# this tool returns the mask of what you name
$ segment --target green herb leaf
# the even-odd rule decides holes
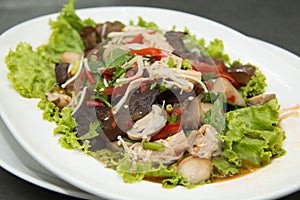
[[[132,58],[133,58],[133,55],[128,54],[127,51],[123,50],[119,48],[116,48],[109,53],[107,59],[106,57],[105,63],[108,68],[113,68],[113,67],[117,68],[122,66],[124,63],[128,61]]]
[[[89,127],[89,131],[80,137],[81,140],[85,140],[94,138],[98,136],[99,136],[99,128],[101,128],[101,122],[99,121],[94,122],[90,123]]]

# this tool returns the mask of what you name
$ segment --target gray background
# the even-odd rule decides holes
[[[300,52],[300,0],[212,0],[208,1],[200,0],[132,0],[77,0],[76,4],[76,8],[85,8],[99,6],[118,6],[125,5],[146,6],[167,8],[187,12],[211,19],[234,29],[249,36],[274,44],[287,50],[299,56]],[[18,23],[31,19],[35,17],[60,11],[62,5],[67,0],[0,0],[0,34]],[[0,169],[0,200],[12,199],[16,200],[53,199],[59,200],[72,199],[77,199],[49,191],[29,183],[18,178],[1,168]],[[290,200],[295,199],[300,199],[300,191],[282,198]]]

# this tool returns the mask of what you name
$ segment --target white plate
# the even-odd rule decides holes
[[[47,170],[38,163],[17,143],[8,129],[4,123],[1,117],[0,118],[0,166],[20,178],[44,188],[63,194],[75,197],[86,199],[90,199],[94,198],[93,196],[84,192],[60,179],[52,173]]]
[[[59,193],[64,194],[71,196],[76,197],[87,199],[92,199],[94,197],[84,192],[65,182],[60,179],[43,167],[38,163],[29,155],[26,152],[15,140],[1,118],[0,119],[0,159],[0,166],[15,175],[27,181],[42,187]],[[253,38],[254,41],[268,49],[285,60],[290,64],[295,66],[300,63],[300,58],[293,54],[283,49],[262,41]]]
[[[13,90],[6,78],[7,71],[6,67],[0,67],[0,91],[1,95],[0,102],[1,116],[19,143],[40,163],[50,171],[66,181],[86,191],[102,197],[122,199],[164,199],[168,198],[177,199],[186,198],[190,199],[204,197],[208,199],[228,198],[235,199],[244,199],[271,198],[278,197],[299,189],[300,185],[298,181],[300,177],[300,161],[296,159],[300,152],[300,134],[294,134],[300,131],[300,119],[287,119],[282,124],[287,136],[283,147],[288,151],[284,157],[274,160],[272,164],[248,175],[223,182],[205,185],[194,189],[188,189],[180,187],[170,190],[162,189],[159,184],[144,181],[140,183],[130,184],[124,184],[115,171],[107,169],[99,162],[87,156],[80,152],[63,149],[57,142],[57,137],[52,136],[52,131],[55,125],[41,119],[42,112],[36,106],[37,100],[23,98]],[[188,28],[199,36],[208,39],[219,38],[224,41],[226,51],[234,58],[239,58],[243,61],[248,61],[260,67],[267,76],[269,85],[268,91],[276,92],[282,106],[294,105],[300,102],[299,95],[294,95],[299,91],[297,87],[297,81],[300,76],[300,71],[269,51],[263,48],[243,35],[224,26],[200,17],[175,11],[151,8],[131,7],[105,7],[103,8],[86,9],[78,11],[82,18],[91,17],[97,21],[118,20],[125,22],[142,15],[145,20],[155,21],[161,28],[171,28],[175,23],[178,29]],[[10,48],[14,48],[19,41],[26,41],[35,46],[47,41],[50,31],[47,23],[50,18],[54,19],[55,15],[41,17],[21,24],[0,35],[0,66],[5,66],[3,59]]]

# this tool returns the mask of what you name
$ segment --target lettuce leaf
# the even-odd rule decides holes
[[[83,54],[85,47],[80,35],[80,30],[86,25],[90,25],[94,23],[90,20],[82,21],[75,12],[74,7],[74,0],[69,0],[67,4],[63,8],[60,14],[55,21],[50,20],[49,24],[50,24],[52,30],[52,34],[50,35],[49,44],[40,47],[42,50],[46,51],[49,55],[54,61],[58,62],[61,54],[67,51],[70,51],[78,53]]]
[[[227,161],[226,158],[216,157],[215,156],[212,160],[213,165],[218,171],[219,172],[215,174],[213,171],[212,177],[217,177],[222,176],[220,177],[225,177],[239,173],[239,170],[237,166]]]
[[[189,189],[192,188],[196,187],[198,185],[186,182],[186,180],[183,176],[177,175],[176,176],[169,178],[163,180],[162,183],[163,188],[169,188],[167,189],[173,188],[179,185],[189,188]]]
[[[98,160],[104,163],[108,167],[114,169],[123,177],[123,181],[127,183],[132,183],[137,182],[142,180],[146,177],[151,178],[168,178],[176,176],[177,172],[177,165],[175,164],[170,166],[166,166],[160,163],[158,166],[153,166],[152,163],[142,163],[136,161],[134,165],[127,154],[121,151],[114,152],[107,149],[102,149],[96,152],[91,152],[91,155]]]
[[[224,112],[223,107],[224,97],[222,93],[218,93],[218,94],[211,93],[210,99],[216,98],[216,100],[214,101],[212,109],[208,110],[203,116],[203,119],[206,124],[210,124],[212,126],[216,129],[218,133],[222,133],[224,131],[225,125],[225,117],[223,113]]]
[[[54,73],[55,62],[58,62],[61,54],[67,51],[77,52],[82,54],[85,48],[82,40],[80,36],[80,31],[84,25],[93,25],[93,20],[88,20],[82,21],[76,14],[74,10],[74,0],[69,0],[62,10],[56,21],[50,21],[50,25],[53,31],[50,37],[48,44],[39,46],[35,52],[30,44],[22,42],[18,44],[15,51],[10,51],[6,57],[5,61],[10,72],[8,73],[7,78],[11,81],[14,88],[17,91],[23,96],[29,98],[41,98],[48,92],[56,86],[55,71]]]
[[[14,88],[17,91],[23,96],[29,98],[40,98],[44,96],[46,92],[50,91],[52,89],[56,86],[56,82],[54,70],[55,64],[50,60],[42,55],[40,51],[34,51],[31,45],[22,42],[18,44],[15,51],[10,50],[8,54],[5,58],[6,65],[10,72],[7,75],[8,79],[11,81]]]
[[[121,159],[119,161],[116,169],[118,173],[122,175],[123,179],[123,181],[127,183],[131,183],[143,180],[144,177],[152,177],[167,178],[176,176],[177,170],[177,165],[166,166],[162,164],[154,168],[151,162],[145,164],[143,163],[137,162],[133,165],[128,156],[129,155],[126,155]]]
[[[230,61],[230,57],[226,54],[224,52],[224,46],[222,40],[218,39],[214,39],[213,41],[210,41],[209,46],[208,44],[205,48],[206,51],[211,57],[216,58],[222,58],[224,61],[226,63]]]
[[[81,150],[88,154],[92,153],[89,150],[90,145],[88,140],[86,140],[82,143],[80,138],[77,136],[77,132],[75,130],[77,124],[75,120],[72,116],[72,108],[66,107],[61,110],[53,103],[46,100],[42,100],[38,103],[38,107],[42,110],[43,110],[43,118],[44,120],[48,120],[50,122],[54,122],[58,125],[57,126],[53,131],[54,135],[60,134],[59,142],[62,146],[63,147],[67,149],[76,149]]]
[[[145,21],[141,16],[138,17],[138,21],[135,25],[134,22],[131,20],[129,23],[129,25],[134,25],[146,28],[149,28],[155,30],[159,30],[159,28],[156,23],[151,21],[149,22]]]
[[[48,120],[46,121],[58,123],[60,120],[60,111],[58,107],[53,103],[46,100],[40,100],[38,104],[38,106],[42,111],[43,109],[43,120]]]
[[[260,167],[270,163],[272,158],[283,155],[285,151],[282,147],[282,142],[285,138],[285,133],[278,127],[279,119],[278,120],[279,105],[277,99],[274,99],[263,105],[244,108],[226,113],[226,122],[227,126],[224,134],[220,135],[220,138],[223,142],[223,149],[222,156],[227,159],[228,163],[223,162],[215,165],[221,174],[228,174],[224,168],[231,167],[230,173],[232,173],[232,164],[241,169],[247,169],[251,167]]]
[[[252,77],[248,84],[246,86],[239,88],[239,91],[243,97],[245,99],[261,94],[263,94],[265,91],[266,85],[267,87],[266,78],[265,76],[261,71],[257,70],[256,71],[256,75]]]

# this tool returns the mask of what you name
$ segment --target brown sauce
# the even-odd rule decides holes
[[[242,172],[238,174],[230,176],[224,177],[213,178],[211,179],[212,183],[216,183],[226,181],[232,180],[238,178],[240,178],[247,175],[252,173],[257,170],[261,168],[261,167],[259,168],[253,168],[246,170],[245,170]],[[153,182],[156,183],[162,183],[162,182],[164,179],[165,178],[153,177],[146,177],[142,180]]]
[[[232,180],[238,178],[240,178],[254,172],[255,171],[261,168],[251,168],[253,169],[246,170],[241,173],[235,175],[224,177],[214,178],[212,179],[212,183],[227,181]]]

